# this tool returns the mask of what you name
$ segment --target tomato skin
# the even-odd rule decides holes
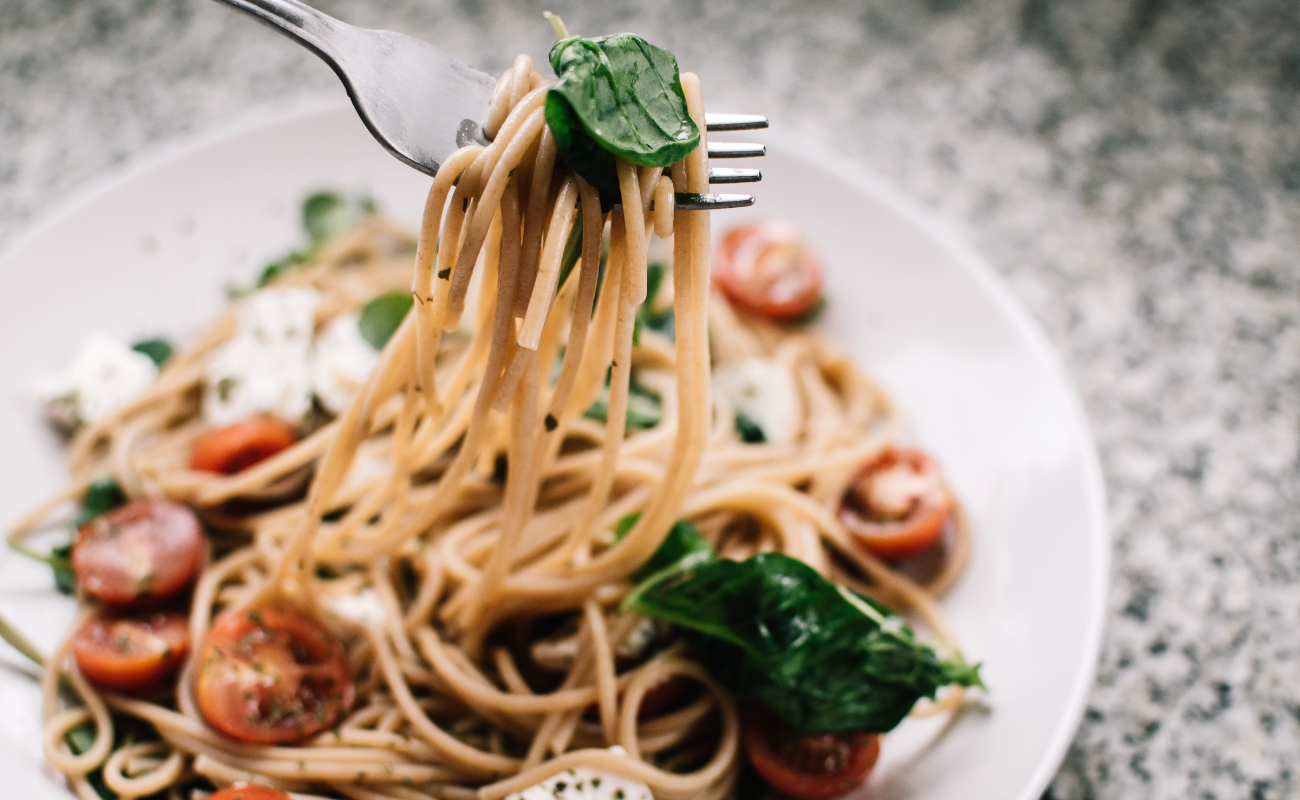
[[[158,612],[147,616],[130,618],[94,617],[86,621],[73,635],[71,648],[79,670],[92,682],[102,687],[124,692],[138,692],[160,685],[177,671],[189,651],[190,642],[188,618],[177,612]]]
[[[195,441],[191,458],[191,469],[230,475],[241,471],[271,457],[294,444],[298,438],[294,429],[285,423],[268,416],[258,416],[237,423],[207,431]]]
[[[226,610],[215,619],[200,652],[196,696],[201,713],[214,728],[237,740],[265,744],[286,744],[300,741],[334,725],[354,701],[355,691],[343,647],[318,621],[299,611],[270,606]]]
[[[787,223],[767,221],[731,229],[725,234],[714,253],[712,270],[714,279],[731,301],[741,307],[779,322],[790,321],[810,311],[821,300],[824,280],[820,258],[802,245],[797,229]]]
[[[794,730],[764,708],[752,707],[745,710],[742,726],[742,742],[748,760],[761,777],[774,789],[797,800],[826,800],[848,793],[862,784],[874,766],[879,754],[879,735],[863,731],[849,731],[830,733],[809,733]]]
[[[920,451],[904,449],[890,449],[866,464],[841,503],[839,518],[861,545],[884,559],[900,559],[915,555],[929,548],[938,541],[952,512],[952,497],[943,484],[941,469],[935,461]],[[879,497],[891,487],[881,482],[890,482],[894,487],[892,508],[880,508]]]
[[[244,786],[233,786],[216,792],[208,797],[208,800],[290,800],[290,795],[280,790],[257,785],[246,785]]]
[[[121,605],[170,597],[187,587],[195,578],[203,558],[204,536],[196,515],[188,507],[163,500],[143,500],[130,503],[92,520],[79,529],[72,555],[73,568],[79,585],[90,595],[107,604]]]

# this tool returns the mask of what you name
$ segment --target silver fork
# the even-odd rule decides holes
[[[496,78],[463,64],[436,47],[403,34],[357,27],[341,22],[297,0],[217,0],[249,14],[307,48],[328,63],[342,81],[360,117],[375,138],[397,159],[431,176],[454,151],[470,143],[486,144],[482,130]],[[687,210],[709,210],[753,205],[753,196],[737,194],[676,194],[676,207]],[[708,131],[731,131],[767,128],[767,119],[757,115],[707,114],[706,123]],[[765,155],[762,144],[708,143],[709,158],[739,158]],[[725,184],[760,181],[761,171],[754,169],[710,168],[710,183]]]

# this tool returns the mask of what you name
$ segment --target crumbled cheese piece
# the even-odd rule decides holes
[[[795,425],[799,415],[800,401],[797,390],[789,371],[773,360],[765,358],[749,358],[724,365],[713,372],[713,386],[716,393],[725,398],[734,411],[742,413],[762,428],[767,443],[778,446],[790,444],[796,434]]]
[[[534,786],[508,796],[505,800],[653,800],[653,795],[645,783],[608,771],[581,767],[562,772]],[[614,747],[611,751],[626,753],[622,748]]]
[[[322,406],[335,415],[343,414],[378,362],[379,354],[360,332],[358,314],[340,314],[317,336],[314,346],[311,368],[313,389]]]
[[[387,615],[381,602],[373,589],[368,588],[356,593],[342,595],[327,601],[330,608],[338,615],[362,624],[381,626],[385,623]]]
[[[212,425],[226,425],[263,413],[270,413],[290,423],[300,420],[310,409],[312,393],[309,357],[313,334],[315,312],[320,300],[319,292],[310,288],[268,288],[250,295],[239,310],[237,331],[231,339],[211,356],[205,368],[204,415]]]
[[[150,357],[133,350],[124,343],[103,334],[94,334],[84,340],[68,368],[60,374],[45,377],[36,382],[36,394],[51,419],[65,428],[72,429],[84,423],[95,423],[139,397],[151,387],[159,371]]]

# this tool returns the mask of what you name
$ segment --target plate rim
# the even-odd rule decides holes
[[[1082,485],[1088,520],[1088,552],[1097,568],[1090,577],[1083,655],[1076,667],[1063,714],[1018,800],[1037,800],[1058,771],[1082,719],[1097,674],[1105,632],[1112,567],[1112,535],[1102,466],[1086,408],[1058,350],[1008,282],[950,222],[887,178],[859,165],[852,157],[778,124],[761,132],[761,137],[891,208],[950,255],[956,264],[977,282],[1062,392],[1062,399],[1082,451]],[[16,233],[0,246],[0,266],[68,215],[131,180],[173,161],[241,135],[310,116],[352,111],[350,100],[340,93],[318,92],[251,105],[203,129],[145,146],[142,151],[101,170],[19,224]]]
[[[1090,523],[1089,552],[1097,567],[1089,582],[1090,600],[1083,658],[1079,661],[1063,715],[1034,774],[1017,800],[1038,800],[1056,774],[1079,727],[1100,665],[1100,656],[1106,630],[1112,563],[1112,537],[1104,476],[1096,443],[1084,404],[1062,358],[1043,329],[1006,280],[953,225],[885,177],[861,167],[848,156],[805,137],[775,126],[763,134],[787,151],[828,172],[862,192],[880,199],[950,254],[961,268],[973,277],[1028,344],[1031,352],[1064,390],[1062,394],[1083,451],[1083,484]]]

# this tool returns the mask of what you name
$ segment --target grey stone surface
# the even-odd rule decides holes
[[[1102,452],[1115,534],[1112,618],[1087,715],[1047,796],[1059,800],[1104,797],[1280,798],[1300,790],[1300,513],[1300,327],[1300,6],[1290,0],[1215,3],[1202,0],[915,0],[765,0],[686,0],[660,4],[612,2],[547,4],[580,31],[636,30],[676,51],[681,61],[704,76],[711,99],[762,112],[819,140],[920,198],[967,235],[1009,281],[1060,350],[1085,400]],[[155,144],[221,123],[260,103],[334,88],[327,68],[269,32],[206,0],[0,0],[0,244],[75,187]],[[439,43],[470,63],[498,70],[521,48],[542,58],[552,37],[538,17],[544,5],[516,0],[320,1],[321,8],[357,23],[398,29]]]

